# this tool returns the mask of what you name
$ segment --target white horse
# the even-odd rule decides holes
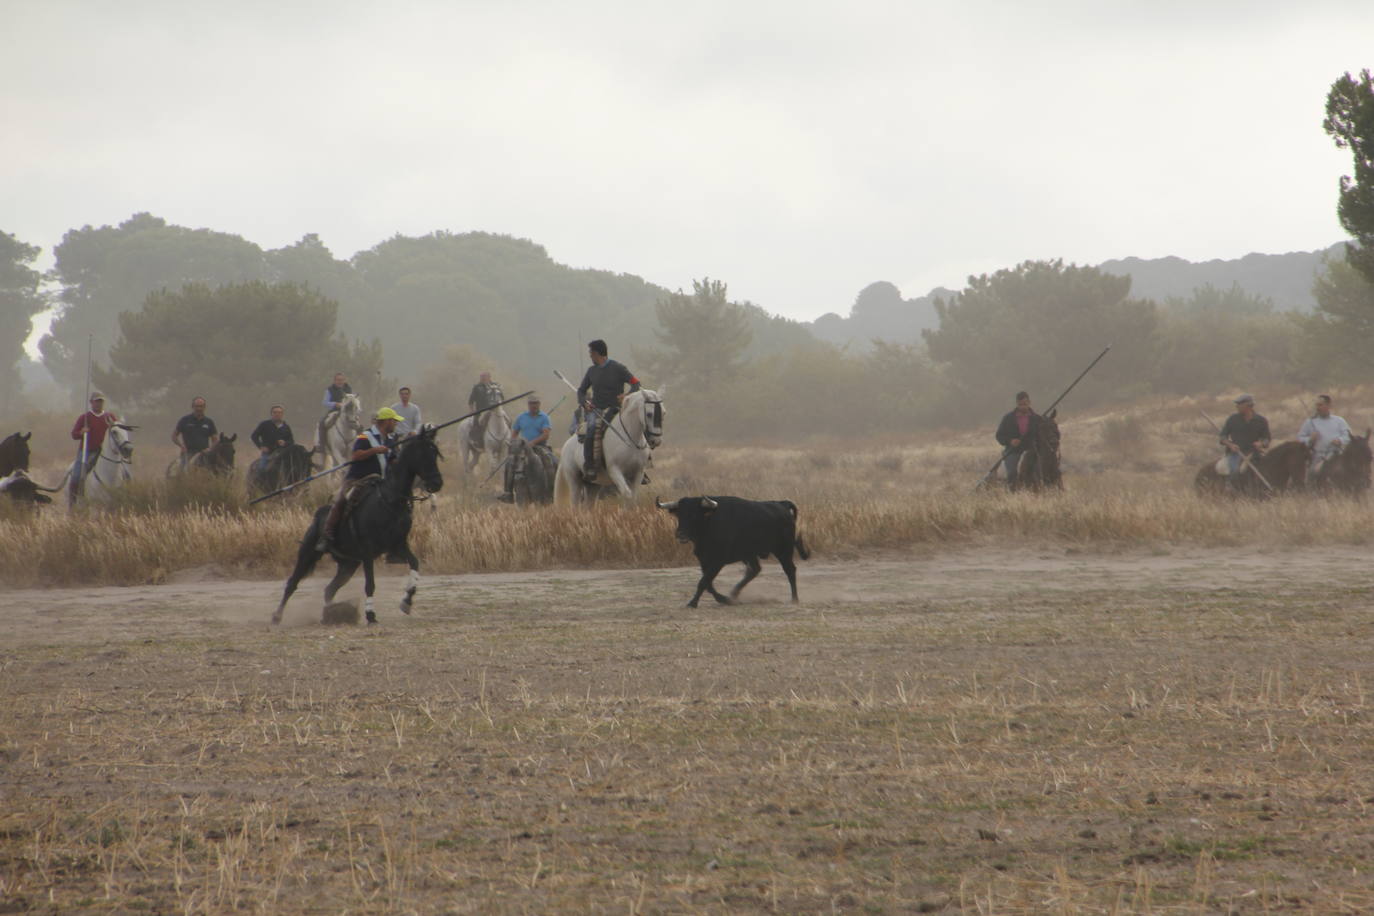
[[[352,443],[365,428],[362,417],[363,411],[359,397],[353,392],[344,395],[339,409],[327,413],[322,419],[317,430],[317,442],[314,450],[321,455],[322,468],[334,467],[348,460],[352,452]]]
[[[84,499],[89,503],[108,503],[113,493],[132,479],[132,458],[134,449],[130,435],[131,426],[116,423],[110,426],[106,433],[101,449],[90,471],[86,476],[82,485]]]
[[[620,410],[612,419],[603,439],[604,467],[600,468],[595,482],[590,484],[583,481],[583,447],[573,435],[563,444],[555,484],[554,500],[557,505],[590,503],[595,500],[601,488],[614,486],[626,505],[632,503],[650,457],[650,452],[662,442],[663,397],[651,389],[641,389],[624,396]]]
[[[507,452],[511,430],[511,421],[504,408],[496,408],[487,412],[489,416],[482,439],[482,449],[474,449],[472,441],[472,428],[478,417],[467,418],[457,425],[458,444],[465,473],[472,473],[479,463],[483,453],[488,455],[493,471],[504,459]]]

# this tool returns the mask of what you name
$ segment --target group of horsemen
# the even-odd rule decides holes
[[[1235,491],[1241,489],[1244,475],[1251,471],[1251,462],[1267,453],[1272,440],[1268,420],[1256,412],[1254,396],[1243,394],[1234,399],[1235,411],[1219,430],[1219,444],[1223,448],[1228,486]],[[1296,439],[1310,450],[1308,482],[1318,482],[1330,460],[1342,453],[1351,442],[1352,432],[1346,420],[1332,412],[1332,398],[1324,393],[1316,398],[1314,415],[1305,418]],[[1015,486],[1022,457],[1035,446],[1044,418],[1033,410],[1029,394],[1023,391],[1016,393],[1016,407],[1002,418],[995,434],[996,441],[1004,447],[1003,460],[1008,486]]]
[[[584,447],[584,476],[590,483],[597,478],[598,438],[618,412],[624,393],[638,391],[642,383],[623,364],[609,358],[606,342],[598,338],[588,343],[590,363],[577,390],[578,411],[572,425]],[[345,476],[324,529],[323,541],[332,539],[348,495],[360,481],[382,477],[398,442],[422,428],[421,408],[411,400],[411,388],[401,387],[398,402],[375,412],[372,424],[353,439]],[[73,497],[100,451],[107,429],[118,420],[113,413],[104,409],[105,396],[97,390],[90,395],[90,409],[76,420],[71,437],[83,444],[73,464],[70,484]],[[176,423],[171,439],[180,451],[179,465],[183,469],[211,451],[221,435],[213,419],[206,415],[207,401],[197,396],[191,403],[192,410]],[[535,459],[551,470],[555,462],[549,442],[553,426],[538,394],[530,394],[525,410],[511,424],[510,445],[528,448]],[[249,473],[260,472],[276,457],[297,444],[281,404],[271,406],[269,417],[256,426],[249,438],[260,452]],[[469,431],[471,447],[482,452],[492,412],[506,399],[504,393],[489,371],[483,371],[469,393],[467,405],[476,415]],[[347,398],[354,393],[344,373],[336,373],[323,395],[324,414],[318,427],[318,440],[323,443],[326,431],[338,421]],[[504,499],[511,499],[514,481],[511,463],[507,463]]]
[[[348,496],[360,481],[384,477],[387,461],[400,440],[422,428],[421,408],[411,400],[411,388],[401,387],[398,403],[377,410],[372,425],[354,438],[345,478],[339,489],[321,539],[324,544],[331,540]],[[584,447],[584,478],[594,482],[597,472],[597,438],[618,411],[623,394],[639,390],[641,382],[622,364],[609,358],[606,342],[597,338],[588,344],[589,366],[577,390],[578,414],[572,425]],[[1243,394],[1234,399],[1236,410],[1220,429],[1219,442],[1224,451],[1229,486],[1238,489],[1253,460],[1266,454],[1272,439],[1268,420],[1256,412],[1254,396]],[[1347,421],[1332,412],[1332,399],[1324,394],[1317,397],[1314,415],[1305,419],[1296,438],[1310,450],[1309,480],[1319,480],[1324,466],[1350,443],[1352,434]],[[1045,419],[1032,408],[1029,394],[1023,390],[1015,395],[1016,407],[1001,418],[994,437],[1002,447],[1007,485],[1015,486],[1022,457],[1034,448]],[[98,391],[91,393],[89,410],[75,421],[71,438],[84,443],[72,467],[70,488],[73,497],[100,450],[107,431],[118,419],[104,408],[104,395]],[[206,399],[198,397],[192,400],[192,411],[177,422],[171,439],[180,449],[182,467],[209,451],[220,435],[214,421],[206,415]],[[551,468],[555,461],[548,443],[553,427],[538,395],[531,394],[525,411],[511,424],[510,444],[529,448],[536,459]],[[253,468],[258,471],[295,442],[282,405],[272,405],[269,418],[259,423],[249,438],[261,453]],[[468,396],[468,408],[476,413],[470,432],[472,447],[481,452],[492,412],[506,399],[500,385],[484,370]],[[325,411],[319,430],[321,442],[327,426],[336,420],[347,396],[353,393],[344,373],[336,373],[322,400]],[[512,497],[513,474],[507,464],[504,499]]]

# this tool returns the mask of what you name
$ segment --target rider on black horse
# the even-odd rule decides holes
[[[528,410],[517,417],[512,425],[511,439],[513,445],[523,442],[524,447],[530,448],[530,460],[540,462],[545,478],[551,480],[554,461],[552,452],[547,444],[552,430],[549,415],[541,410],[541,398],[533,393],[527,400]],[[514,500],[514,463],[508,460],[506,467],[503,501],[510,502]]]
[[[258,473],[264,472],[271,457],[276,452],[294,445],[293,432],[284,419],[284,406],[274,404],[270,409],[270,419],[263,420],[253,431],[249,439],[260,449],[260,456],[253,466]]]
[[[387,461],[391,458],[397,441],[394,433],[397,423],[403,418],[388,406],[377,411],[373,425],[358,436],[354,441],[346,474],[332,505],[315,549],[321,552],[330,552],[345,503],[356,488],[365,481],[384,478]]]

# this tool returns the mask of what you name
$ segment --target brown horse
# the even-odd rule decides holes
[[[29,443],[32,433],[22,434],[17,432],[0,441],[0,477],[6,477],[17,470],[28,471],[30,462],[30,450]]]
[[[1033,446],[1025,451],[1018,462],[1016,478],[1011,489],[1039,491],[1045,488],[1063,489],[1060,455],[1061,434],[1056,420],[1057,408],[1042,416]]]
[[[1195,478],[1195,486],[1199,493],[1206,495],[1227,495],[1263,498],[1299,489],[1305,484],[1307,467],[1311,456],[1311,449],[1300,441],[1284,441],[1262,455],[1255,454],[1249,464],[1260,473],[1255,475],[1249,468],[1242,472],[1237,487],[1230,487],[1226,473],[1218,473],[1214,462],[1209,462],[1200,469]]]
[[[1309,489],[1318,493],[1342,493],[1361,497],[1370,486],[1371,464],[1374,464],[1374,455],[1371,451],[1370,440],[1371,430],[1367,429],[1365,436],[1352,436],[1349,444],[1337,455],[1327,460],[1318,471],[1308,480]]]

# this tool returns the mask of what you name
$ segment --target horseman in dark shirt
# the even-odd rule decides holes
[[[584,440],[584,477],[590,481],[596,478],[595,456],[595,435],[598,426],[609,422],[618,411],[624,392],[624,386],[629,384],[631,392],[639,390],[640,382],[624,365],[608,358],[608,349],[604,340],[596,339],[588,344],[590,358],[593,364],[587,370],[577,392],[578,403],[583,406],[587,420]]]
[[[1242,470],[1245,459],[1259,457],[1266,452],[1271,439],[1270,427],[1266,418],[1256,413],[1254,398],[1248,394],[1243,394],[1234,400],[1238,412],[1228,417],[1220,433],[1220,443],[1225,450],[1228,466],[1228,483],[1233,489],[1240,485]]]
[[[479,376],[479,381],[472,387],[468,400],[469,411],[483,410],[484,412],[475,416],[469,437],[473,448],[479,451],[483,450],[484,438],[492,410],[485,410],[501,403],[505,398],[500,384],[493,381],[491,371],[482,371]]]
[[[1039,430],[1041,417],[1033,411],[1029,394],[1023,390],[1015,395],[1016,407],[1002,418],[995,434],[996,441],[1004,447],[1003,459],[1008,488],[1016,482],[1018,464],[1023,453],[1034,445]]]
[[[373,425],[358,436],[353,443],[350,461],[345,476],[329,512],[316,547],[319,552],[330,552],[345,503],[354,489],[363,481],[384,476],[387,462],[396,446],[395,427],[402,417],[389,407],[383,407],[377,412]]]
[[[327,422],[332,414],[340,409],[345,395],[354,393],[343,372],[336,372],[331,383],[325,391],[322,403],[325,412],[319,421],[317,433],[317,443],[325,443]]]
[[[284,406],[275,405],[270,408],[270,418],[259,423],[250,436],[251,442],[260,449],[260,457],[256,463],[256,467],[260,471],[265,469],[271,455],[281,449],[294,445],[294,440],[291,428],[284,420]]]
[[[191,403],[192,413],[184,416],[177,423],[171,440],[180,448],[180,465],[184,469],[190,459],[207,450],[218,440],[218,432],[214,421],[206,415],[206,400],[202,397],[195,397]]]

